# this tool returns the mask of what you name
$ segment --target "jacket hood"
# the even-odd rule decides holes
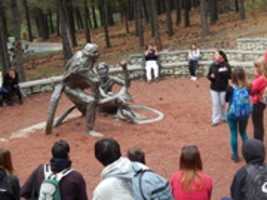
[[[121,158],[109,165],[104,168],[101,174],[102,179],[104,179],[110,177],[114,177],[126,179],[132,179],[132,176],[133,178],[135,172],[133,168],[132,163],[128,158],[122,157]]]
[[[265,150],[264,145],[261,141],[254,139],[249,139],[248,141],[243,144],[242,150],[243,156],[247,163],[250,164],[263,164],[265,159]]]
[[[7,174],[5,170],[1,169],[0,170],[0,181],[3,180],[3,179]]]

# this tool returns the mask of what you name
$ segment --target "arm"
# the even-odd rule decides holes
[[[15,199],[16,200],[20,200],[20,187],[19,180],[16,176],[12,176],[12,189]]]
[[[78,200],[88,200],[86,187],[86,183],[83,177],[81,175],[80,185],[79,183],[78,190],[80,191],[77,191],[78,195]]]
[[[191,60],[192,58],[192,54],[191,49],[188,53],[188,60]]]
[[[239,170],[236,174],[233,180],[231,187],[231,196],[233,200],[243,200],[245,196],[244,194],[245,186],[245,182],[247,174],[245,168]]]
[[[41,166],[37,168],[30,176],[22,187],[21,190],[20,196],[26,198],[24,199],[28,199],[30,198],[34,195],[35,197],[36,191],[32,191],[36,189],[34,188],[37,188],[36,183],[37,175],[39,170]]]
[[[213,68],[213,64],[211,64],[209,68],[209,71],[207,77],[210,81],[213,81],[215,79],[215,75],[213,71],[214,71]]]

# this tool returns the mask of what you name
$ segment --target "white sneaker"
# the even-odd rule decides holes
[[[88,132],[89,135],[95,137],[103,137],[104,135],[100,133],[93,130],[92,130]]]
[[[197,79],[197,77],[192,77],[191,80],[196,81]]]

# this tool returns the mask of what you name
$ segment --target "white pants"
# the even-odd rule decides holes
[[[221,92],[213,91],[215,90],[210,90],[211,97],[212,103],[212,124],[216,124],[222,121],[226,120],[226,116],[225,103],[226,105],[225,98],[226,93],[225,91]]]
[[[154,75],[153,73],[155,79],[159,77],[159,67],[157,61],[152,60],[150,61],[146,61],[145,65],[146,75],[147,81],[151,81],[152,79],[152,69],[153,71]]]

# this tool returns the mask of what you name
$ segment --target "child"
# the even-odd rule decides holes
[[[157,60],[158,62],[158,51],[156,46],[152,44],[149,44],[146,49],[145,54],[145,63],[146,77],[148,82],[150,82],[152,79],[152,70],[153,72],[154,79],[158,79],[159,77],[159,66]]]
[[[145,159],[145,154],[143,150],[138,148],[132,148],[130,149],[129,149],[127,153],[127,157],[132,161],[137,162],[139,162],[143,164],[146,164]]]
[[[239,162],[238,149],[238,130],[239,132],[243,142],[244,142],[248,139],[247,135],[246,130],[250,113],[252,108],[251,108],[249,92],[247,86],[247,81],[245,72],[243,68],[237,68],[233,71],[232,78],[232,86],[230,90],[228,90],[228,95],[229,106],[227,115],[227,119],[231,134],[231,138],[230,141],[231,145],[232,155],[231,159],[235,162]]]
[[[266,106],[262,101],[263,94],[267,85],[267,53],[265,53],[264,57],[261,58],[255,65],[255,70],[256,74],[255,78],[252,83],[250,92],[253,105],[252,118],[254,133],[254,138],[263,141],[264,139],[264,111]]]

